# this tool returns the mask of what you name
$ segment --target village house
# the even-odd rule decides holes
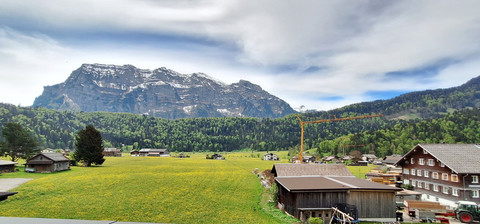
[[[340,162],[340,158],[338,156],[334,155],[329,155],[331,156],[326,156],[322,158],[322,160],[323,162],[334,163]]]
[[[64,156],[60,153],[40,153],[27,160],[25,164],[25,172],[32,172],[45,173],[61,171],[70,169],[70,159]]]
[[[13,172],[15,171],[15,165],[19,163],[15,162],[9,161],[4,160],[0,160],[0,173]]]
[[[310,217],[320,217],[327,223],[332,217],[333,212],[332,207],[336,206],[347,205],[354,206],[358,211],[358,219],[362,221],[394,221],[396,215],[395,196],[395,192],[402,189],[380,184],[354,177],[350,171],[342,164],[322,164],[318,165],[300,164],[275,164],[271,171],[276,176],[275,181],[278,187],[278,204],[281,209],[292,215],[302,221],[306,221]]]
[[[148,156],[165,157],[169,157],[170,155],[169,151],[166,149],[141,149],[139,152],[139,156]]]
[[[315,163],[316,159],[314,156],[303,156],[303,163]]]
[[[139,156],[139,151],[134,150],[130,152],[130,155],[133,156]]]
[[[279,161],[277,160],[279,160],[278,156],[272,153],[268,153],[263,156],[263,160]]]
[[[416,191],[422,193],[422,200],[433,201],[452,207],[456,206],[455,202],[462,200],[472,201],[476,203],[480,203],[480,183],[479,179],[480,173],[480,146],[472,144],[418,144],[401,158],[396,164],[402,167],[403,184],[412,185]]]
[[[102,153],[104,156],[109,157],[120,157],[122,156],[122,152],[121,149],[113,148],[105,148],[103,152]]]
[[[378,158],[373,154],[363,154],[362,156],[362,160],[367,161],[370,163],[372,163]]]
[[[403,156],[401,155],[393,155],[389,156],[385,156],[382,161],[383,165],[389,165],[394,166],[394,164],[395,164],[400,160],[401,160]]]

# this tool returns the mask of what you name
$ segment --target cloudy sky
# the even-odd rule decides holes
[[[129,64],[145,69],[164,67],[186,74],[202,72],[228,84],[244,79],[260,85],[267,91],[285,100],[294,108],[304,105],[310,109],[327,110],[358,102],[392,98],[405,92],[458,86],[480,74],[480,1],[473,0],[453,1],[382,1],[355,1],[267,0],[261,1],[245,0],[67,0],[2,0],[0,10],[0,102],[30,106],[46,85],[53,85],[65,81],[71,72],[84,63]]]

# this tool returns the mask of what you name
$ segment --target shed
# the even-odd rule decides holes
[[[113,148],[105,148],[103,152],[102,153],[104,156],[109,157],[120,157],[122,156],[122,152],[121,149]]]
[[[277,155],[272,153],[268,153],[263,156],[263,160],[267,160],[278,161],[279,159]]]
[[[169,151],[166,149],[141,149],[139,152],[139,156],[148,156],[165,157],[169,157],[170,155]]]
[[[287,176],[285,177],[276,177],[275,180],[278,185],[278,196],[279,207],[300,220],[304,221],[311,217],[321,217],[325,222],[331,218],[332,214],[331,208],[337,204],[346,204],[355,205],[358,210],[358,216],[360,220],[376,221],[385,220],[394,221],[396,216],[395,192],[402,189],[380,184],[366,180],[357,178],[352,176]]]
[[[19,163],[15,162],[3,160],[0,160],[0,173],[10,172],[14,172],[15,170],[15,165]]]
[[[60,153],[40,153],[29,159],[27,161],[25,165],[26,166],[25,171],[28,172],[33,172],[46,173],[66,170],[70,170],[70,159],[69,159]]]

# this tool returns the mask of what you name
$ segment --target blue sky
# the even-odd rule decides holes
[[[43,90],[43,86],[52,85],[65,81],[72,71],[84,63],[129,64],[145,69],[164,67],[186,74],[201,72],[228,84],[244,79],[260,85],[265,90],[281,98],[296,109],[302,105],[309,109],[328,110],[354,103],[391,98],[403,93],[422,90],[454,87],[480,75],[480,26],[479,1],[384,1],[380,0],[364,1],[319,1],[301,0],[297,1],[275,0],[258,1],[248,0],[101,0],[51,0],[47,1],[25,0],[3,0],[0,11],[0,101],[28,107]]]

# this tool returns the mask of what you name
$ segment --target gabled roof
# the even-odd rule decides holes
[[[0,166],[3,165],[14,165],[19,163],[16,162],[8,161],[4,160],[0,160]]]
[[[168,152],[168,150],[166,149],[142,149],[138,152]]]
[[[60,153],[40,153],[27,160],[27,162],[41,155],[42,155],[48,159],[55,162],[68,161],[70,161],[70,159],[69,159],[62,154]]]
[[[422,149],[449,168],[456,173],[480,173],[480,146],[472,144],[419,144],[416,146],[406,154],[394,165],[401,165],[415,152]]]
[[[365,157],[369,159],[377,159],[377,157],[373,154],[363,154],[362,157]]]
[[[391,155],[393,156],[388,156],[384,157],[383,161],[381,162],[389,164],[394,164],[396,163],[403,158],[401,155]]]
[[[329,177],[325,176],[321,177],[317,176],[318,177],[280,177],[274,178],[277,182],[289,191],[318,191],[333,190],[337,191],[358,190],[379,190],[400,191],[400,188],[393,187],[354,177],[332,177],[334,176]]]
[[[282,164],[274,164],[271,173],[275,173],[275,176],[282,177],[287,177],[308,176],[353,176],[353,174],[347,169],[345,165],[341,164],[293,164],[286,163]]]

